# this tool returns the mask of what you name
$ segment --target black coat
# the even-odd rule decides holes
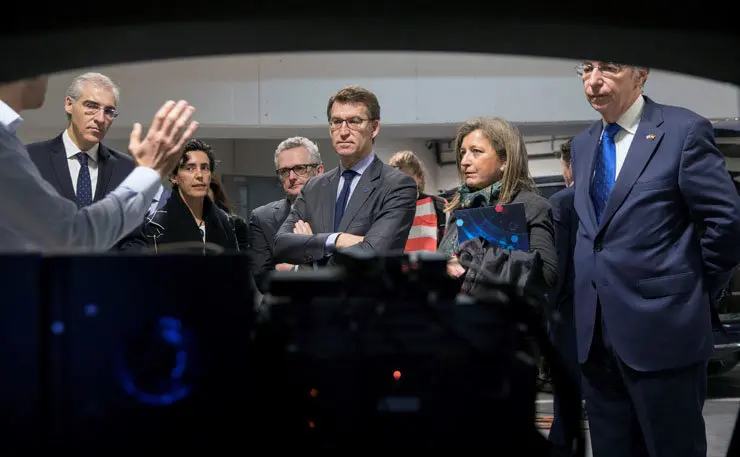
[[[178,192],[174,191],[163,208],[157,211],[151,218],[147,219],[144,225],[144,235],[150,246],[154,247],[157,252],[161,251],[162,245],[174,243],[195,242],[203,242],[202,233],[189,209]],[[216,206],[209,198],[204,198],[203,217],[206,235],[206,242],[213,243],[229,251],[238,251],[239,247],[234,227],[228,214]]]

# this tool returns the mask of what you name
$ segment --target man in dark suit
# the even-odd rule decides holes
[[[275,152],[275,164],[277,176],[280,181],[285,192],[286,197],[280,200],[272,202],[254,209],[250,215],[248,235],[249,239],[248,248],[254,279],[257,286],[261,293],[266,293],[266,279],[270,271],[289,271],[296,266],[288,263],[275,263],[273,251],[275,239],[278,230],[287,218],[293,204],[306,182],[311,178],[324,173],[324,165],[317,145],[309,139],[302,137],[293,137],[282,141],[278,146]]]
[[[101,142],[118,114],[117,109],[119,90],[115,83],[106,76],[99,73],[85,73],[75,78],[67,90],[65,101],[65,109],[69,122],[68,128],[55,138],[27,145],[28,153],[44,179],[53,185],[59,194],[75,202],[81,208],[101,199],[120,184],[135,168],[134,159],[128,155],[106,147]],[[124,237],[113,250],[125,250],[137,246],[144,246],[146,241],[135,235]]]
[[[335,249],[345,249],[359,253],[376,253],[403,252],[414,218],[417,193],[416,184],[412,178],[382,162],[373,152],[373,144],[380,127],[380,106],[376,96],[371,92],[355,85],[342,89],[330,98],[327,108],[331,139],[340,161],[340,166],[308,181],[304,186],[287,219],[278,232],[275,244],[276,261],[297,264],[316,262],[321,265],[329,263]]]
[[[558,280],[554,288],[548,294],[548,304],[552,310],[559,313],[560,321],[551,325],[550,332],[553,343],[559,351],[574,380],[580,385],[580,369],[577,360],[576,338],[573,319],[574,311],[573,293],[574,267],[573,257],[578,226],[578,219],[574,207],[574,193],[571,162],[571,139],[560,146],[559,156],[563,169],[563,176],[567,187],[552,195],[549,200],[552,208],[556,246],[558,257]],[[564,429],[562,421],[560,395],[556,390],[553,394],[554,417],[548,438],[556,448],[556,456],[571,456],[575,436]]]
[[[579,66],[587,100],[603,119],[573,138],[572,149],[575,187],[575,209],[580,220],[574,257],[575,271],[574,294],[578,357],[581,367],[594,456],[698,457],[706,455],[706,435],[702,412],[706,391],[707,363],[713,349],[711,304],[740,260],[740,200],[729,177],[722,154],[716,146],[710,121],[686,109],[658,104],[641,94],[648,75],[647,68],[588,60]]]

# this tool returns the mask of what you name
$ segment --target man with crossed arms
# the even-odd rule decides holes
[[[373,144],[380,127],[380,107],[376,95],[362,87],[350,86],[342,89],[330,98],[327,108],[331,139],[340,160],[340,166],[308,181],[293,205],[290,214],[277,233],[275,244],[275,261],[293,264],[315,263],[320,266],[332,263],[334,250],[343,248],[355,253],[403,253],[415,215],[417,192],[416,183],[407,175],[383,163],[373,152]]]

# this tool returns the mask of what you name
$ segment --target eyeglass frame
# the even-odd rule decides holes
[[[617,63],[613,62],[607,62],[602,64],[605,66],[614,66],[617,70],[613,72],[609,71],[605,71],[602,69],[602,65],[597,65],[582,63],[576,66],[575,69],[579,77],[583,78],[585,73],[584,66],[589,65],[593,67],[589,72],[589,73],[597,69],[605,75],[611,75],[615,76],[621,72],[627,65]]]
[[[352,117],[348,119],[337,118],[333,118],[329,119],[329,127],[330,131],[335,131],[341,129],[342,125],[346,124],[349,130],[357,131],[361,129],[363,123],[372,121],[376,121],[378,119],[356,117]],[[358,126],[353,126],[350,122],[350,120],[359,121]],[[340,121],[337,125],[332,121]]]
[[[303,177],[307,176],[310,168],[315,168],[323,164],[320,163],[311,163],[309,164],[302,164],[296,165],[292,167],[284,167],[276,170],[276,174],[279,179],[283,180],[287,179],[290,175],[291,171],[298,177]],[[301,167],[305,167],[304,171],[300,173],[295,169]],[[281,173],[285,173],[285,177],[281,176]]]
[[[98,103],[90,100],[85,100],[81,102],[81,104],[85,110],[85,114],[91,116],[96,115],[102,108],[105,116],[112,120],[116,119],[119,115],[117,108],[113,107],[104,107]]]

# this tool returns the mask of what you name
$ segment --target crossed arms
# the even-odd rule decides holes
[[[335,249],[345,249],[349,252],[361,254],[366,253],[384,253],[392,251],[402,252],[405,245],[415,216],[417,192],[416,185],[411,178],[405,177],[396,185],[384,192],[378,211],[370,215],[370,220],[366,223],[353,223],[331,243],[332,233],[314,233],[311,226],[312,217],[306,204],[305,193],[319,190],[312,186],[308,189],[304,188],[294,204],[288,217],[279,230],[275,242],[275,261],[296,264],[303,264],[321,260],[332,255]]]

